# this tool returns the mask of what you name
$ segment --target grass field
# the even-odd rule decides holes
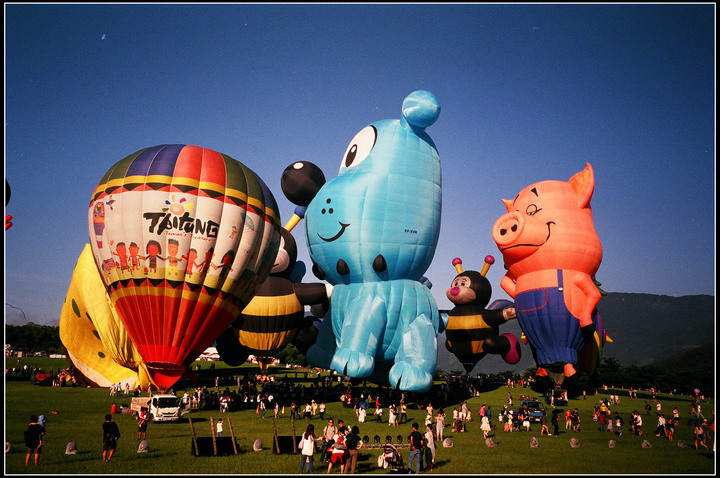
[[[138,454],[137,423],[129,414],[112,415],[121,432],[117,453],[110,464],[102,462],[102,424],[113,403],[129,403],[129,398],[109,397],[108,389],[36,386],[25,380],[6,380],[5,397],[5,437],[11,446],[5,457],[5,474],[298,474],[301,456],[292,452],[277,454],[272,451],[273,436],[272,411],[263,419],[252,409],[222,414],[214,410],[192,411],[179,423],[150,423],[147,436],[151,451]],[[476,415],[481,405],[490,405],[495,415],[507,401],[507,394],[510,390],[517,405],[520,394],[540,395],[529,389],[500,386],[467,400],[473,415],[465,433],[453,433],[448,424],[444,434],[453,441],[453,448],[443,448],[438,441],[434,474],[707,474],[716,473],[712,441],[709,445],[711,451],[695,450],[693,430],[689,425],[691,400],[688,396],[657,395],[667,416],[676,405],[681,412],[681,422],[672,441],[655,436],[656,417],[654,411],[648,416],[642,411],[646,398],[631,399],[626,391],[619,390],[620,404],[611,407],[613,411],[618,410],[626,423],[623,436],[601,431],[591,417],[594,403],[616,391],[609,390],[570,400],[569,407],[579,409],[582,422],[581,432],[566,431],[561,419],[561,437],[540,436],[540,424],[533,424],[530,432],[505,433],[499,425],[494,436],[499,446],[486,448]],[[413,420],[423,425],[425,413],[412,406],[408,410],[408,423],[395,427],[388,427],[386,411],[383,423],[376,423],[369,412],[367,422],[359,424],[352,409],[342,407],[340,402],[327,403],[326,417],[342,418],[346,425],[359,425],[361,435],[380,436],[384,443],[386,435],[408,437]],[[195,457],[192,452],[192,436],[188,417],[192,419],[197,437],[211,437],[210,419],[229,421],[239,446],[238,455]],[[23,433],[32,414],[47,416],[46,433],[39,466],[25,467],[26,450],[22,441]],[[357,474],[383,474],[391,472],[376,465],[381,449],[364,448],[360,450]],[[636,409],[643,413],[644,437],[630,435],[627,423],[631,411]],[[277,435],[288,436],[293,434],[289,410],[276,421]],[[702,403],[703,412],[712,423],[714,402],[707,400]],[[76,441],[79,451],[78,455],[65,455],[66,443]],[[47,369],[52,362],[55,368],[67,366],[65,360],[42,359]],[[300,436],[305,428],[305,420],[295,420],[295,433]],[[315,473],[326,473],[327,467],[319,465],[319,454],[315,454]],[[316,417],[312,421],[319,433],[327,421]],[[253,451],[253,442],[259,438],[264,443],[261,451]],[[580,447],[571,449],[568,441],[573,437],[579,438]],[[443,405],[449,418],[457,403]],[[530,437],[538,437],[539,447],[530,447]],[[408,448],[400,448],[404,461],[408,461]],[[678,447],[678,439],[686,440],[689,447]],[[651,449],[640,445],[645,438],[651,443]],[[284,369],[277,368],[276,379],[282,378]],[[610,439],[618,443],[613,449],[607,445]],[[330,473],[340,473],[336,465]],[[229,436],[228,425],[224,436]]]

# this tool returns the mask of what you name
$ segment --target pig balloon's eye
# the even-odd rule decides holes
[[[356,166],[362,162],[369,154],[373,149],[377,136],[377,132],[373,126],[367,126],[362,130],[353,138],[348,147],[343,158],[340,169],[341,173],[345,169],[351,167]]]
[[[534,215],[542,210],[542,208],[538,208],[535,204],[529,204],[526,209],[526,213],[529,217]]]

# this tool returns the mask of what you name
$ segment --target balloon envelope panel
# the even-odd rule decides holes
[[[93,254],[102,274],[103,281],[122,321],[158,385],[171,386],[191,362],[205,350],[238,316],[269,272],[279,245],[280,220],[275,199],[260,178],[244,165],[228,156],[206,148],[182,145],[161,145],[136,152],[115,164],[100,181],[93,195],[89,211],[89,229]]]
[[[69,355],[69,359],[85,378],[97,386],[108,387],[114,383],[121,382],[123,386],[127,381],[133,389],[138,379],[136,364],[134,371],[128,364],[135,362],[134,349],[128,338],[123,336],[123,331],[118,330],[113,334],[105,333],[97,324],[111,324],[114,320],[112,308],[102,283],[88,245],[87,244],[76,264],[60,318],[60,338]],[[103,337],[112,337],[111,342],[103,342]]]

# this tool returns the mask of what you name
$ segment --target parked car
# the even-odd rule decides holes
[[[540,401],[534,400],[524,400],[520,402],[521,409],[524,408],[528,410],[531,423],[532,422],[540,422],[542,416],[546,413],[544,405]]]

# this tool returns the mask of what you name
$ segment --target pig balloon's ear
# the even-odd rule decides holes
[[[593,170],[590,164],[586,162],[586,168],[582,171],[577,173],[570,178],[568,182],[575,193],[578,201],[578,206],[581,208],[590,208],[590,202],[594,189],[594,175]]]
[[[511,200],[501,199],[506,208],[507,212],[510,212],[512,205],[514,201]]]

